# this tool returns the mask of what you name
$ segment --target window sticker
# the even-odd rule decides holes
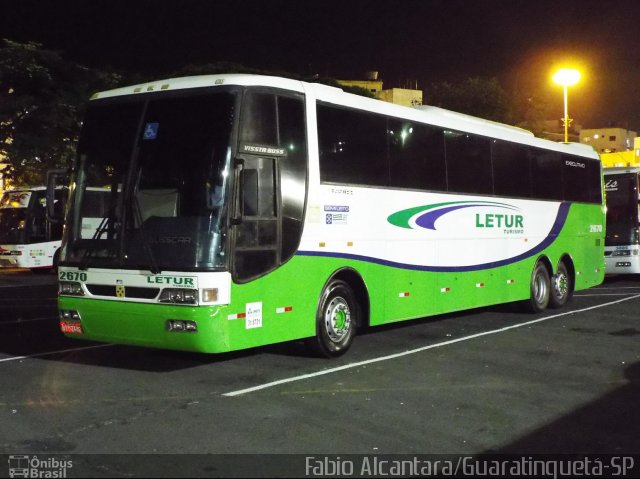
[[[145,126],[143,134],[143,140],[154,140],[157,138],[159,126],[159,123],[155,122],[150,122],[145,124]]]
[[[262,302],[256,302],[252,303],[246,303],[246,321],[245,325],[246,329],[258,328],[262,327]]]
[[[348,218],[349,206],[344,205],[324,205],[325,217],[325,222],[327,225],[340,224],[348,224]]]

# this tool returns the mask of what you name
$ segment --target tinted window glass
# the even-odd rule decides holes
[[[446,191],[446,171],[444,151],[444,138],[442,129],[435,127],[401,120],[389,119],[388,124],[390,168],[390,186],[419,189]]]
[[[90,183],[99,186],[108,185],[115,181],[122,183],[131,157],[131,150],[140,119],[143,105],[141,101],[140,103],[105,105],[98,103],[94,106],[90,104],[84,119],[78,149],[78,156],[89,155],[90,159],[87,163],[84,173]]]
[[[109,267],[117,262],[121,267],[167,269],[172,270],[221,268],[226,266],[226,210],[224,204],[211,199],[220,193],[224,196],[229,175],[231,145],[230,141],[236,101],[235,93],[224,87],[214,93],[208,90],[169,92],[157,96],[135,95],[109,99],[91,104],[84,123],[77,164],[76,187],[70,204],[69,243],[62,260],[70,263],[102,265]],[[91,188],[108,188],[103,214],[90,193]],[[102,228],[94,239],[95,230],[102,222]]]
[[[240,187],[242,192],[241,203],[242,223],[235,228],[234,280],[246,281],[269,272],[294,255],[301,239],[306,193],[307,169],[307,145],[304,100],[303,95],[283,95],[273,91],[249,91],[244,98],[240,143],[273,147],[278,150],[276,154],[245,151]]]
[[[605,246],[616,246],[637,243],[638,239],[638,179],[636,174],[612,174],[605,176],[606,186],[606,203],[607,207],[606,218],[606,231]]]
[[[588,199],[587,201],[600,204],[602,203],[601,167],[601,164],[599,160],[589,160],[587,163],[587,182],[589,193]]]
[[[155,211],[142,212],[143,219],[149,216],[208,216],[207,199],[211,184],[222,184],[224,176],[223,170],[225,163],[231,126],[229,113],[233,107],[233,96],[203,95],[183,98],[168,98],[149,102],[145,121],[146,125],[157,125],[157,137],[142,140],[139,161],[140,169],[139,190],[151,192],[160,190],[168,197],[163,200],[177,204],[176,208],[165,209],[163,214],[157,215]],[[150,198],[138,198],[143,209]],[[176,191],[169,201],[168,191]],[[158,201],[152,201],[154,209],[158,206]]]
[[[278,145],[276,113],[276,97],[272,94],[249,93],[244,97],[241,136],[241,142],[254,144],[273,145]]]
[[[589,178],[586,159],[574,157],[567,155],[561,155],[562,160],[564,195],[564,200],[569,201],[588,202],[590,197]]]
[[[530,159],[527,153],[527,147],[498,140],[492,140],[492,157],[494,188],[495,195],[503,196],[530,197],[531,193],[530,168]]]
[[[493,190],[492,186],[491,169],[490,141],[488,138],[449,130],[445,130],[445,138],[448,184],[449,192],[492,194]]]
[[[104,203],[108,201],[108,190],[100,191],[89,190],[84,193],[85,195],[82,210],[83,215],[89,217],[101,218],[104,216],[106,207]]]
[[[282,261],[289,259],[296,251],[301,237],[306,193],[307,167],[307,151],[306,128],[304,113],[304,104],[302,98],[284,97],[278,96],[278,116],[280,127],[280,145],[286,149],[287,155],[279,160],[282,204]]]
[[[348,183],[377,186],[385,186],[389,185],[388,172],[386,131],[386,119],[382,116],[356,110],[350,110],[319,104],[317,108],[318,135],[320,159],[320,167],[321,181],[326,182]]]
[[[532,187],[533,197],[537,199],[562,200],[563,196],[562,173],[561,157],[560,153],[534,148],[530,148],[529,153],[531,158],[532,178]]]
[[[567,201],[572,201],[598,203],[602,202],[600,171],[600,161],[568,155],[562,155],[563,180],[564,186],[564,199]]]

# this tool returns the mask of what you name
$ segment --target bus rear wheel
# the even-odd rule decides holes
[[[551,292],[551,284],[548,270],[542,262],[538,262],[532,272],[530,286],[530,298],[526,303],[526,309],[533,313],[538,313],[544,311],[547,307],[549,305]]]
[[[356,328],[358,323],[359,307],[352,289],[347,283],[341,280],[332,280],[325,288],[321,296],[317,312],[315,347],[318,352],[327,357],[336,357],[345,353],[351,345],[355,336]]]
[[[551,288],[549,302],[549,306],[552,308],[559,308],[565,305],[571,298],[573,290],[571,279],[569,275],[568,270],[564,262],[560,262],[558,266],[556,274],[551,277]]]

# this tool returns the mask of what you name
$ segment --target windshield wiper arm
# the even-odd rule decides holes
[[[146,238],[146,235],[144,229],[140,205],[137,196],[134,199],[134,208],[136,216],[140,226],[140,233],[143,249],[148,256],[151,263],[150,270],[152,274],[160,274],[161,272],[151,247]]]
[[[97,248],[93,242],[98,240],[107,229],[113,221],[113,212],[114,214],[118,202],[114,202],[111,206],[105,217],[104,216],[91,238],[92,243],[86,245],[80,262],[79,269],[84,271],[88,268],[90,259]]]

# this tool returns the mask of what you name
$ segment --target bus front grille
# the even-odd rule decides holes
[[[133,287],[133,286],[120,287],[111,285],[86,284],[87,289],[92,295],[101,296],[106,296],[130,298],[141,299],[153,299],[157,297],[160,292],[160,288]]]

